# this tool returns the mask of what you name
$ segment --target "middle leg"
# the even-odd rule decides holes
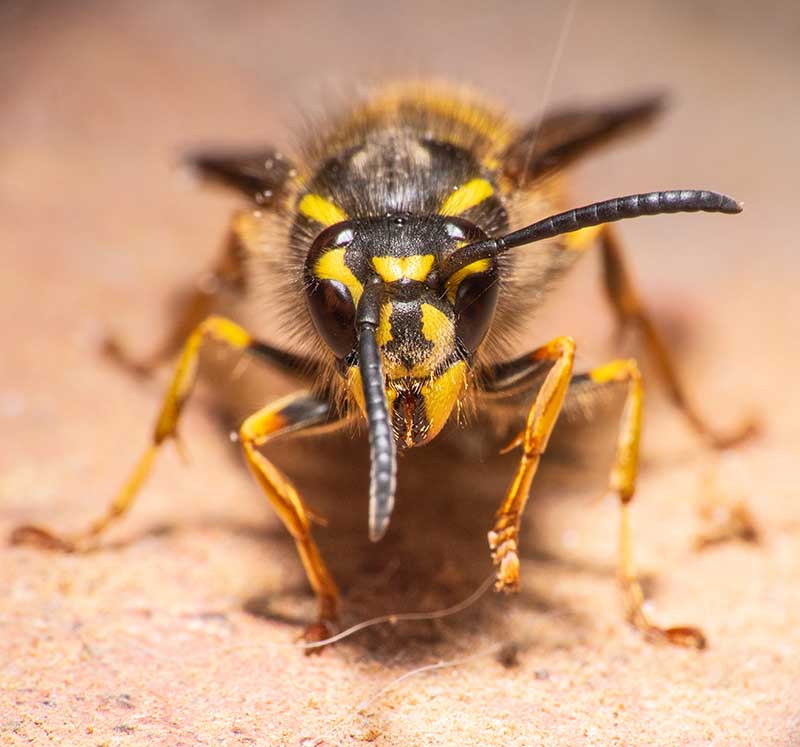
[[[633,542],[629,506],[634,496],[638,467],[642,422],[644,392],[640,370],[635,360],[631,359],[616,360],[596,368],[586,374],[575,377],[575,384],[587,383],[589,392],[610,384],[626,385],[627,392],[617,438],[616,453],[609,477],[609,491],[616,495],[620,505],[619,527],[618,575],[623,594],[627,619],[648,637],[665,640],[685,647],[704,648],[706,644],[705,636],[697,627],[683,626],[663,628],[655,624],[644,611],[644,594],[637,576],[633,553]]]
[[[144,377],[151,375],[159,366],[170,361],[180,350],[192,331],[205,319],[219,309],[221,296],[227,292],[237,296],[243,295],[246,289],[246,278],[244,268],[245,251],[235,229],[227,237],[222,251],[214,266],[190,287],[181,291],[175,310],[171,317],[165,337],[158,342],[158,347],[145,356],[137,357],[113,334],[108,334],[103,342],[103,352],[109,359],[134,375]]]

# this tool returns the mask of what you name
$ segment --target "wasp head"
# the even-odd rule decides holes
[[[402,448],[421,445],[433,439],[441,430],[467,387],[471,360],[491,325],[498,294],[496,262],[484,258],[446,277],[440,271],[440,264],[463,246],[487,237],[476,225],[455,217],[394,214],[381,217],[342,221],[324,230],[314,242],[305,267],[308,305],[315,326],[336,357],[354,399],[364,411],[363,383],[358,363],[357,310],[367,283],[381,283],[375,334],[381,357],[385,393],[396,443]]]

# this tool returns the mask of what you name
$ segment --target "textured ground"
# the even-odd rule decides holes
[[[667,87],[676,93],[673,111],[654,135],[598,157],[578,173],[574,192],[581,201],[644,189],[704,185],[728,191],[747,204],[743,216],[654,218],[626,225],[622,231],[643,289],[682,355],[681,365],[704,412],[725,424],[757,409],[765,434],[745,447],[717,456],[705,452],[653,392],[646,435],[644,469],[634,513],[638,553],[655,615],[668,622],[702,624],[711,644],[704,653],[650,645],[622,623],[613,575],[617,510],[611,501],[597,502],[604,470],[576,470],[607,443],[608,429],[584,429],[581,447],[559,452],[528,511],[522,593],[514,599],[489,596],[452,618],[372,629],[312,659],[291,647],[314,607],[292,548],[210,415],[212,392],[202,387],[183,428],[192,459],[187,470],[169,449],[138,505],[100,551],[80,558],[0,545],[0,744],[83,745],[784,745],[800,745],[800,499],[796,481],[800,443],[798,260],[792,198],[796,192],[800,12],[795,9],[722,2],[578,4],[549,95],[552,103]],[[201,143],[288,143],[297,112],[375,77],[428,73],[471,80],[528,118],[538,110],[565,11],[561,4],[508,4],[507,10],[477,3],[336,4],[187,2],[140,4],[5,2],[0,9],[0,298],[3,338],[0,378],[0,535],[27,520],[76,529],[100,510],[144,444],[163,382],[136,382],[97,357],[100,332],[111,326],[142,350],[159,335],[170,292],[208,265],[235,200],[190,185],[172,169],[181,149]],[[460,466],[446,443],[403,459],[398,514],[385,543],[366,542],[364,445],[344,442],[278,450],[277,457],[330,522],[318,534],[346,595],[345,624],[388,612],[442,608],[466,598],[490,572],[484,537],[512,466],[506,459]],[[586,364],[608,356],[611,327],[590,260],[570,285],[572,303],[554,307],[522,343],[530,346],[556,333],[575,333]],[[707,499],[747,502],[759,528],[759,544],[734,541],[695,551],[700,509]],[[380,689],[415,667],[471,659]],[[286,391],[287,383],[264,375],[270,394]],[[497,645],[518,643],[515,664]]]

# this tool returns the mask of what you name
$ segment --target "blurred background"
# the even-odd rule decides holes
[[[60,739],[72,744],[299,744],[308,737],[329,744],[651,744],[654,732],[663,744],[799,744],[800,514],[796,481],[800,436],[798,261],[794,201],[800,156],[800,6],[791,2],[440,2],[23,2],[5,0],[0,7],[0,318],[4,319],[0,385],[0,531],[29,520],[74,530],[98,513],[144,446],[167,372],[146,383],[127,376],[98,356],[99,340],[110,328],[143,353],[161,338],[173,292],[197,279],[215,258],[237,197],[198,186],[176,167],[183,153],[200,145],[293,147],[309,119],[340,107],[353,94],[390,79],[431,76],[472,84],[524,122],[559,104],[599,102],[665,89],[671,108],[653,131],[603,151],[577,169],[571,187],[576,204],[632,192],[679,187],[717,188],[746,203],[741,216],[675,216],[628,222],[620,229],[640,289],[678,351],[688,387],[709,419],[726,426],[755,411],[765,424],[760,439],[722,456],[706,453],[653,387],[644,450],[645,467],[635,511],[637,550],[660,618],[702,624],[713,644],[705,654],[647,646],[622,623],[614,581],[616,506],[590,501],[602,492],[604,474],[558,493],[576,462],[555,464],[546,497],[530,508],[530,554],[524,561],[521,599],[488,598],[458,622],[379,632],[333,649],[312,662],[271,642],[289,642],[313,610],[294,551],[208,412],[221,401],[204,386],[183,425],[192,468],[167,453],[133,514],[111,536],[110,549],[84,557],[58,556],[27,548],[0,547],[0,733],[11,745]],[[347,623],[377,613],[444,606],[465,597],[490,570],[484,536],[513,464],[457,466],[450,451],[420,451],[418,472],[402,460],[406,495],[386,543],[367,544],[363,447],[344,442],[349,469],[336,475],[301,448],[277,449],[276,456],[331,522],[317,532],[345,589]],[[590,256],[520,344],[522,350],[560,333],[576,335],[583,367],[618,354],[594,259]],[[691,549],[699,505],[709,495],[746,503],[759,528],[760,544],[729,542],[699,553]],[[516,669],[491,659],[409,682],[356,715],[357,702],[407,669],[475,650],[524,632],[529,645]],[[453,472],[441,500],[413,502],[444,465]],[[267,340],[281,342],[270,316],[258,305],[244,312]],[[265,373],[264,397],[286,392],[289,384]],[[487,498],[464,505],[463,481]],[[601,439],[591,428],[580,441],[593,449]]]

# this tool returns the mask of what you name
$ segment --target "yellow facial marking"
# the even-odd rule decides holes
[[[433,344],[433,349],[424,361],[412,367],[408,373],[414,377],[427,377],[452,353],[455,340],[455,334],[453,322],[442,312],[432,305],[423,303],[421,307],[421,330],[424,338]]]
[[[424,385],[421,392],[424,399],[427,417],[430,425],[427,440],[433,439],[441,430],[449,418],[455,405],[465,388],[467,381],[466,375],[467,369],[464,361],[457,361],[437,378]]]
[[[340,282],[347,288],[355,304],[357,305],[363,291],[363,286],[345,263],[344,259],[346,250],[342,248],[330,250],[321,255],[314,268],[313,272],[314,276],[320,279],[333,280]]]
[[[454,273],[447,281],[446,290],[448,298],[451,303],[455,303],[456,295],[460,283],[468,276],[474,273],[484,272],[491,268],[491,260],[487,259],[481,259],[466,266]]]
[[[567,233],[564,237],[566,248],[573,251],[583,251],[588,248],[594,243],[604,226],[591,226],[573,232]]]
[[[425,255],[415,255],[407,257],[373,257],[372,262],[381,279],[388,283],[405,278],[418,281],[424,281],[432,269],[434,262],[434,255],[427,254]]]
[[[435,344],[445,338],[449,339],[453,333],[453,325],[451,321],[445,314],[435,307],[429,304],[421,303],[422,332],[424,337],[429,341]]]
[[[494,191],[492,185],[484,178],[475,178],[462,185],[446,198],[440,206],[439,213],[443,215],[457,216],[476,206],[492,195]]]
[[[299,212],[306,217],[326,227],[347,220],[347,216],[337,205],[317,194],[309,193],[304,196],[300,201],[298,208]]]
[[[382,304],[380,311],[380,318],[378,328],[376,332],[376,340],[379,346],[382,347],[393,339],[391,332],[391,324],[390,319],[393,309],[392,303],[388,302]]]

